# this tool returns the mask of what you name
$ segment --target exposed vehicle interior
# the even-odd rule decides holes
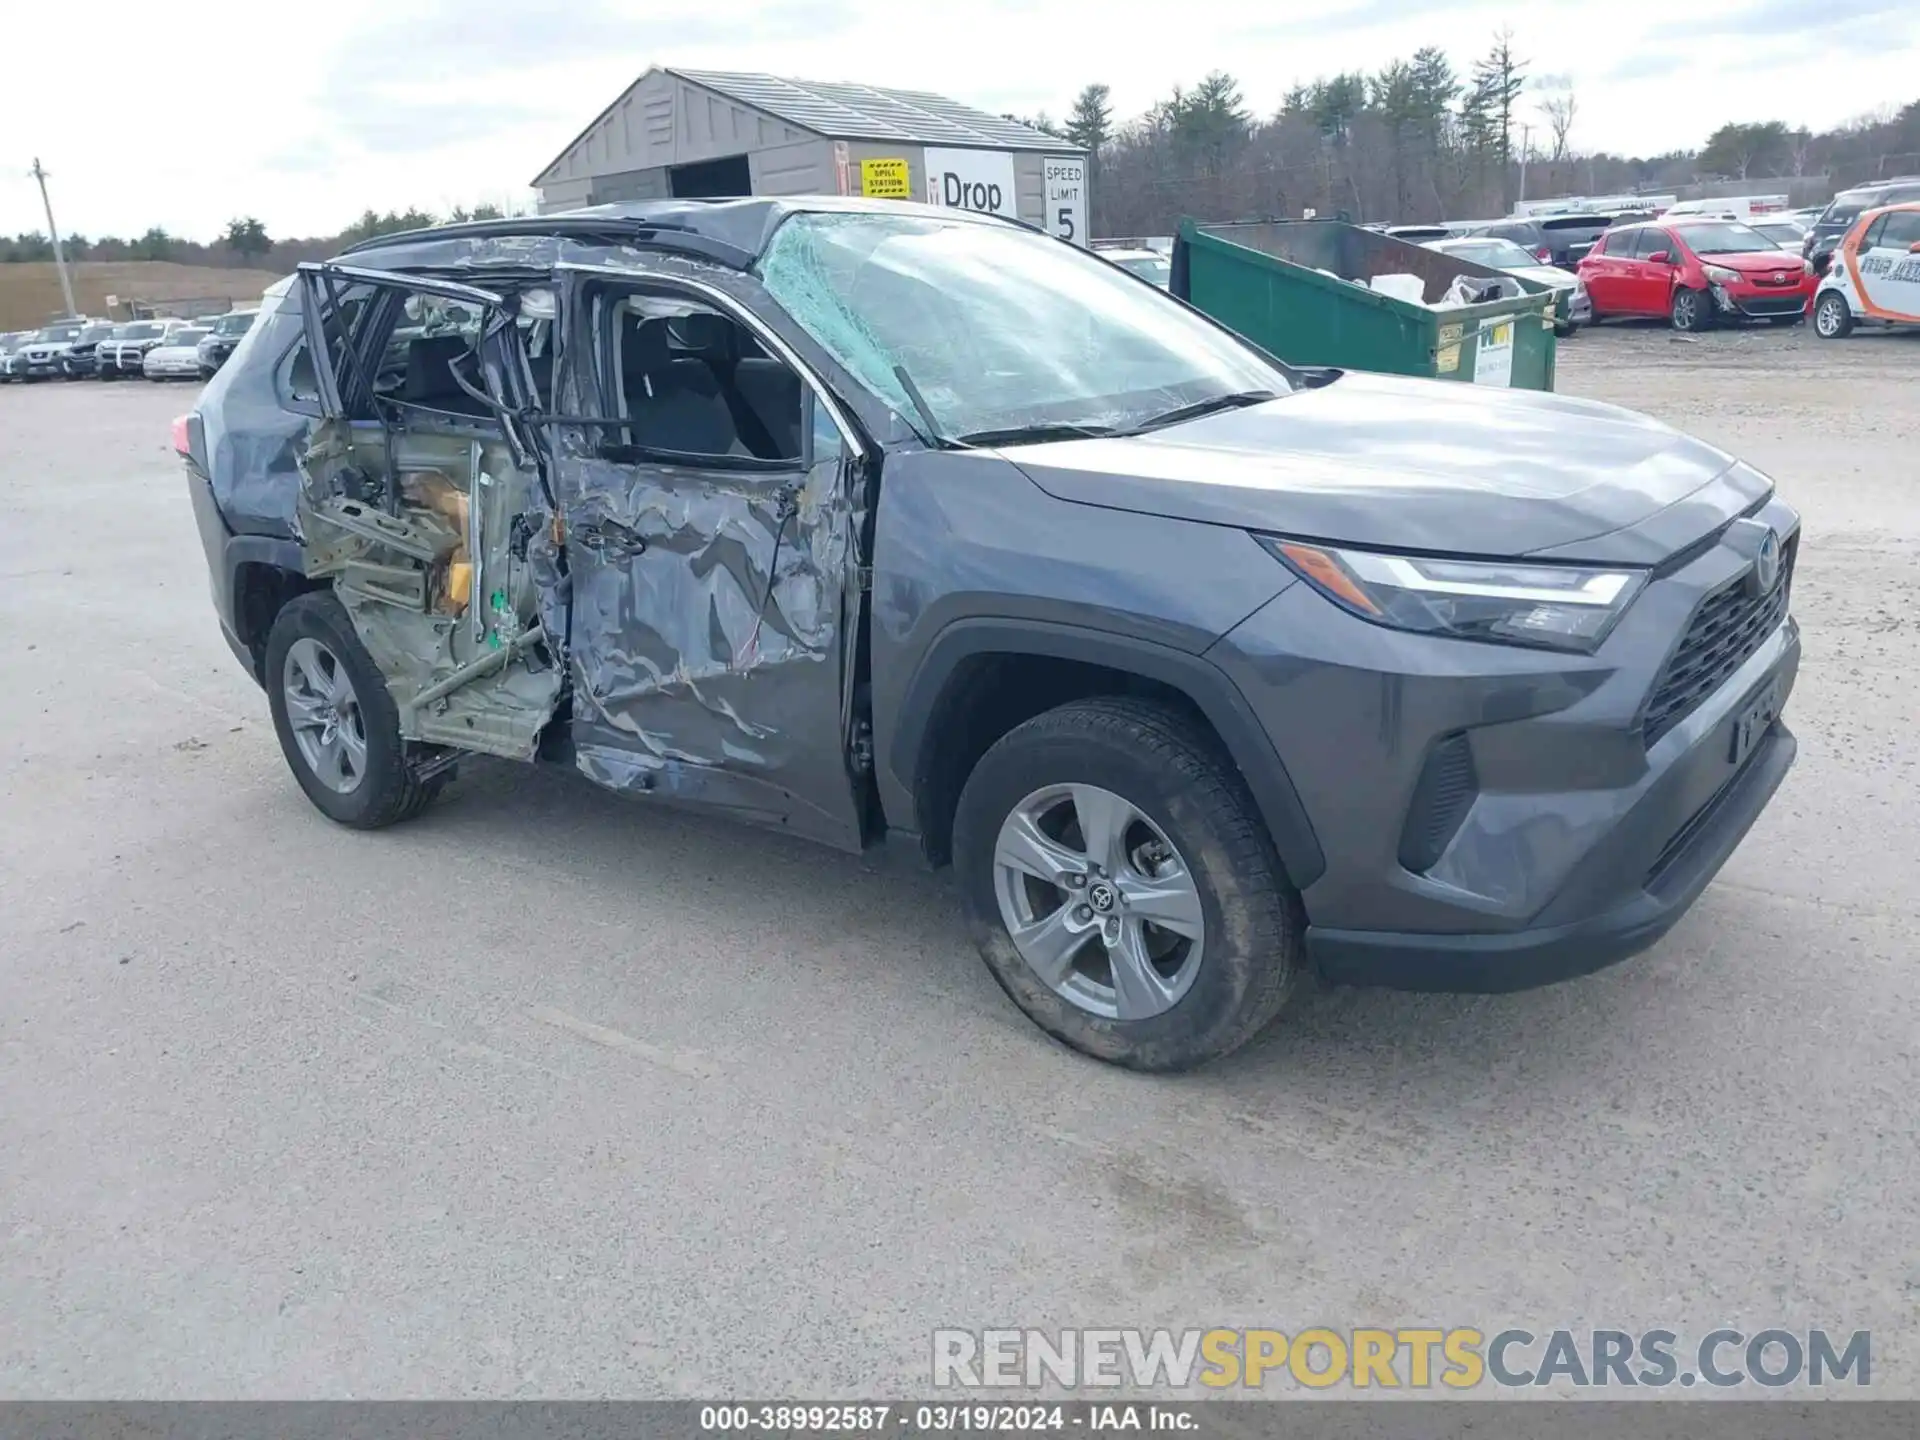
[[[502,313],[437,295],[361,284],[337,291],[319,303],[341,414],[317,424],[304,459],[305,482],[298,509],[308,576],[330,581],[390,689],[406,739],[519,759],[532,758],[565,687],[564,637],[546,635],[529,541],[553,523],[554,507],[524,434],[509,438],[481,374],[483,331],[509,324]],[[676,295],[607,292],[593,298],[593,371],[601,402],[599,444],[631,448],[618,458],[634,464],[798,462],[804,454],[802,388],[797,375],[729,316]],[[550,404],[556,325],[551,293],[526,290],[514,321],[519,343],[491,353],[512,356],[537,408]]]

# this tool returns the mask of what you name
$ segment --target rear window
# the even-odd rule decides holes
[[[1600,231],[1606,229],[1611,222],[1607,216],[1564,216],[1551,218],[1540,222],[1542,230],[1555,233]]]

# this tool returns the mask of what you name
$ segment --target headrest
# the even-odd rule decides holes
[[[668,323],[674,348],[683,354],[707,360],[725,362],[735,358],[736,332],[733,322],[725,317],[708,311],[673,317]]]
[[[422,404],[452,394],[462,393],[451,372],[451,366],[468,353],[470,346],[467,337],[455,333],[415,338],[408,346],[405,400]]]
[[[623,371],[629,375],[658,374],[666,370],[672,358],[666,321],[649,319],[638,324],[627,324],[622,328],[621,347]]]

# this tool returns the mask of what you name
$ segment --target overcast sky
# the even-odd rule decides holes
[[[43,228],[38,193],[24,172],[37,154],[46,165],[62,230],[126,235],[156,224],[191,238],[212,238],[232,215],[258,215],[274,236],[334,233],[362,210],[523,199],[532,176],[649,64],[743,70],[931,90],[992,110],[1061,115],[1084,82],[1107,82],[1122,119],[1217,67],[1236,75],[1253,112],[1270,114],[1291,82],[1343,69],[1372,69],[1425,43],[1444,46],[1462,71],[1504,21],[1536,75],[1567,79],[1578,96],[1577,146],[1641,154],[1697,144],[1722,120],[1775,118],[1816,128],[1920,97],[1920,9],[1909,0],[1697,0],[1681,5],[1559,0],[1483,5],[1474,0],[1329,0],[1328,7],[1243,0],[969,0],[709,0],[671,5],[579,0],[548,6],[485,0],[147,0],[21,1],[9,7],[6,100],[0,128],[0,233]]]

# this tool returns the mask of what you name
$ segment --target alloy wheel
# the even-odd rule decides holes
[[[1141,1021],[1171,1010],[1191,988],[1203,960],[1205,929],[1201,897],[1189,865],[1161,829],[1126,798],[1094,785],[1062,784],[1036,790],[1016,805],[1001,825],[994,856],[994,887],[1001,917],[1017,951],[1043,983],[1068,1002],[1092,1014],[1122,1021]]]
[[[300,638],[288,650],[283,668],[282,689],[288,722],[298,748],[310,771],[326,786],[340,795],[354,792],[367,774],[367,746],[364,717],[350,677],[334,652],[314,638]]]

